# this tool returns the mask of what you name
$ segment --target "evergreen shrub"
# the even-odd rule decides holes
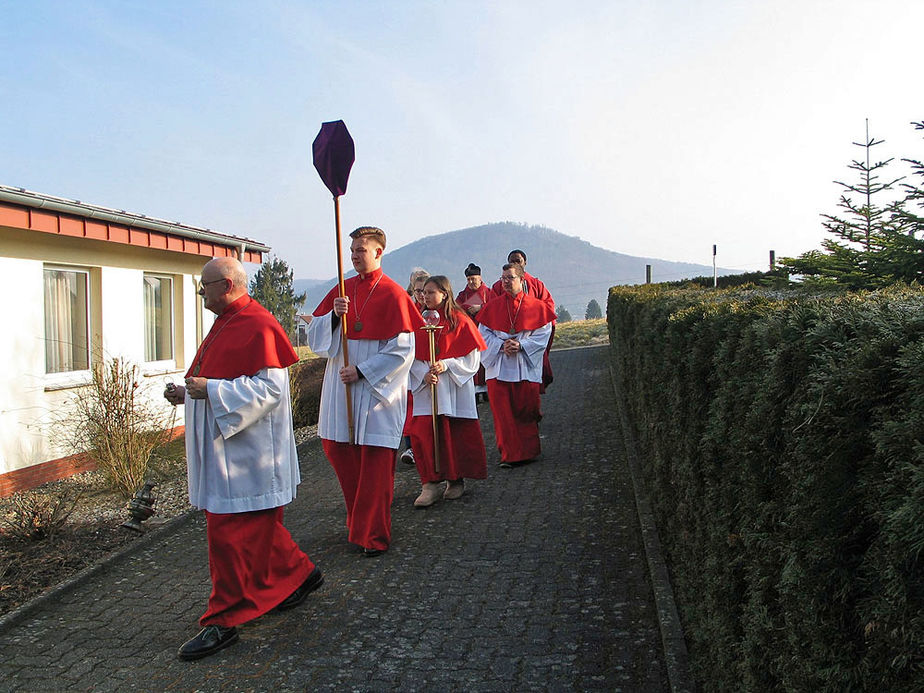
[[[704,690],[924,690],[924,290],[897,288],[859,294],[742,288],[719,290],[647,285],[611,288],[606,312],[613,362],[638,436],[648,485],[671,570],[696,677]]]

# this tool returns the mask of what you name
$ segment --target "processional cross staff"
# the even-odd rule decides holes
[[[431,369],[436,363],[435,333],[444,327],[438,324],[440,317],[437,310],[424,310],[422,314],[425,324],[422,329],[426,330],[428,334],[430,360],[429,364]],[[430,383],[431,397],[431,411],[434,445],[434,470],[438,475],[440,472],[440,452],[438,423],[437,419],[438,415],[437,387],[436,383]]]
[[[325,185],[333,195],[335,215],[336,247],[339,295],[342,298],[346,297],[343,270],[339,197],[345,193],[350,172],[355,159],[354,143],[343,120],[322,123],[321,129],[313,142],[313,163]],[[345,397],[350,444],[355,442],[350,384],[346,384]],[[341,335],[344,367],[349,366],[347,323],[346,314],[341,320]]]

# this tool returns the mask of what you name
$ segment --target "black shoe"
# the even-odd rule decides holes
[[[226,627],[215,625],[205,627],[193,638],[179,648],[178,655],[180,659],[189,661],[199,659],[213,654],[224,648],[229,646],[238,641],[239,635],[236,627]]]
[[[497,466],[502,469],[510,469],[514,466],[510,463],[506,462],[502,462]]]
[[[292,593],[276,607],[276,610],[283,611],[294,608],[301,604],[308,595],[322,585],[324,580],[323,576],[319,568],[315,567],[306,580]]]
[[[375,557],[380,555],[386,551],[384,549],[370,548],[364,548],[363,551],[364,557]]]

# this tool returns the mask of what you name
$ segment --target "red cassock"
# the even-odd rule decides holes
[[[209,563],[212,588],[207,609],[200,619],[200,625],[235,626],[253,619],[273,609],[301,585],[315,568],[315,564],[297,545],[283,524],[283,507],[239,513],[212,513],[206,510]],[[252,376],[265,368],[286,368],[299,360],[277,320],[256,301],[245,295],[231,304],[216,320],[199,348],[187,375],[216,379],[232,379],[242,376]]]
[[[523,289],[526,294],[534,297],[547,304],[554,315],[555,311],[555,305],[554,300],[543,282],[536,277],[524,272],[523,283]],[[544,393],[546,388],[555,380],[550,361],[550,350],[554,339],[555,327],[555,321],[553,317],[552,333],[547,347],[543,356],[543,363],[542,382],[540,386],[540,393]],[[500,279],[492,287],[492,292],[499,296],[505,293]]]
[[[415,462],[422,483],[450,480],[487,478],[486,452],[478,419],[438,414],[437,423],[440,448],[440,472],[435,470],[433,427],[432,414],[413,416],[410,429]],[[440,316],[441,329],[436,332],[436,360],[465,357],[475,351],[483,351],[486,346],[483,338],[472,320],[461,311],[456,311],[456,327],[452,329],[444,316]],[[429,363],[429,338],[425,329],[418,329],[415,334],[415,359]],[[471,398],[469,410],[475,414],[474,390],[471,386],[467,388],[456,388],[454,394]],[[439,377],[449,379],[449,373],[445,372]]]
[[[346,506],[346,520],[349,541],[365,548],[384,550],[389,547],[391,535],[391,505],[393,500],[396,451],[390,448],[370,445],[352,444],[322,439],[323,448],[340,482]],[[348,313],[344,316],[349,340],[389,340],[404,332],[411,332],[424,323],[420,313],[406,291],[391,279],[380,268],[362,277],[354,276],[345,280],[345,294],[351,298]],[[314,311],[315,316],[325,315],[333,310],[333,299],[340,295],[336,285]],[[360,320],[363,326],[359,332],[353,328]]]
[[[538,456],[541,451],[538,424],[542,417],[540,393],[540,383],[527,380],[508,382],[491,377],[487,382],[488,394],[495,427],[496,442],[503,462],[516,462],[529,460]],[[539,329],[553,321],[554,313],[545,303],[523,293],[514,298],[506,293],[493,300],[481,311],[482,317],[481,324],[495,331],[508,334]]]

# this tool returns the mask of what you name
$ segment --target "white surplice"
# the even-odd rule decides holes
[[[485,368],[485,379],[495,379],[505,382],[520,382],[526,380],[532,382],[541,382],[543,355],[551,335],[552,323],[550,322],[540,328],[512,333],[492,329],[482,324],[479,325],[479,329],[487,345],[487,349],[482,354],[481,361]],[[509,338],[515,338],[521,345],[520,351],[512,355],[506,355],[503,351],[503,342]]]
[[[438,414],[456,418],[471,419],[479,419],[475,401],[475,387],[472,379],[480,366],[480,351],[476,349],[462,357],[440,359],[448,369],[439,375],[439,379],[436,387]],[[413,394],[413,416],[432,415],[431,388],[422,381],[429,369],[429,362],[415,359],[410,372],[409,387]]]
[[[288,368],[264,368],[253,377],[243,376],[230,380],[209,378],[207,383],[208,399],[185,399],[187,465],[190,504],[213,513],[236,513],[267,509],[286,505],[295,498],[300,476],[293,428]]]
[[[348,339],[349,363],[358,367],[363,376],[359,381],[350,385],[355,436],[354,444],[376,446],[397,449],[400,445],[407,408],[407,382],[415,351],[415,338],[412,332],[403,332],[388,340]],[[336,328],[332,329],[333,312],[320,316],[315,316],[308,325],[308,346],[316,355],[328,359],[325,371],[319,412],[318,435],[323,439],[344,443],[349,442],[345,387],[338,374],[343,365],[341,327],[339,318]]]

